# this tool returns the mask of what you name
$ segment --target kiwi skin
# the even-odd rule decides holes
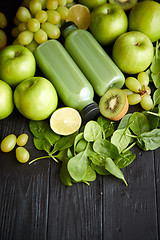
[[[105,117],[109,119],[114,121],[118,121],[128,112],[129,106],[128,99],[126,93],[121,89],[115,88],[111,88],[102,96],[99,103],[100,113]],[[120,112],[118,111],[116,112],[115,110],[115,114],[113,113],[111,117],[110,114],[108,110],[106,109],[107,101],[111,101],[111,100],[116,98],[118,96],[119,99],[120,97],[123,102],[124,100],[124,103],[120,110]],[[115,107],[113,107],[117,110],[118,109],[118,105]],[[107,94],[110,93],[110,96]]]
[[[136,4],[138,1],[136,0],[109,0],[109,3],[116,4],[121,7],[124,11],[128,11],[132,9]]]

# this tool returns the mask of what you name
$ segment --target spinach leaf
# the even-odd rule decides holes
[[[91,167],[100,175],[110,175],[110,172],[106,170],[105,166],[103,165],[104,166],[99,166],[92,163],[91,162]]]
[[[146,116],[142,113],[138,112],[134,112],[130,118],[129,121],[130,125],[130,129],[132,130],[134,134],[139,135],[145,132],[151,131],[150,130],[150,126],[149,121]]]
[[[118,168],[119,166],[120,170],[122,168],[124,168],[133,162],[133,161],[136,157],[136,154],[134,154],[130,151],[129,150],[124,153],[120,155],[120,157],[115,160],[114,161],[114,162]]]
[[[113,175],[118,178],[123,180],[126,185],[127,185],[127,183],[121,170],[119,169],[111,158],[106,158],[105,161],[105,167],[107,171],[108,171]]]
[[[38,138],[34,137],[33,140],[35,147],[39,150],[43,150],[47,152],[48,153],[50,153],[50,144],[47,139],[43,138]]]
[[[129,120],[132,114],[130,113],[127,114],[121,119],[119,124],[117,128],[118,129],[123,129],[128,127],[129,125]]]
[[[96,173],[92,167],[88,165],[86,173],[82,180],[84,182],[88,182],[89,181],[90,182],[95,180],[96,178]]]
[[[46,138],[50,144],[51,145],[53,145],[60,137],[59,135],[53,132],[50,128],[49,124],[47,120],[36,121],[34,120],[30,120],[29,125],[30,130],[35,137],[38,138]]]
[[[131,137],[126,135],[127,134],[129,134],[130,136],[131,133],[129,129],[127,128],[123,129],[119,129],[114,132],[111,138],[111,143],[115,145],[118,149],[120,153],[129,145],[131,141]]]
[[[93,149],[96,153],[104,155],[105,157],[109,157],[113,159],[116,159],[120,155],[117,147],[109,141],[105,139],[98,139],[94,142],[93,147]]]
[[[95,121],[91,121],[93,120],[89,121],[85,126],[84,131],[84,139],[88,142],[92,142],[99,138],[102,138],[102,131],[100,125]]]
[[[154,107],[156,108],[152,109],[152,111],[144,111],[143,113],[147,118],[149,120],[150,126],[150,130],[156,129],[159,125],[160,116],[159,112],[160,113],[159,109],[158,107]],[[159,104],[158,106],[160,106]]]
[[[155,90],[153,94],[153,98],[154,106],[157,106],[155,105],[160,104],[160,88],[159,88]]]
[[[68,171],[67,166],[69,160],[66,156],[63,160],[60,172],[60,179],[62,183],[66,186],[72,186],[72,179]]]
[[[160,129],[154,129],[151,131],[140,134],[137,138],[137,144],[139,147],[140,148],[144,150],[145,151],[158,149],[156,148],[160,147]]]
[[[89,161],[87,157],[87,152],[86,150],[84,151],[79,153],[74,156],[68,161],[68,166],[67,164],[68,171],[70,175],[74,180],[80,182],[78,181],[82,181],[86,174],[89,163]]]
[[[73,146],[75,138],[77,134],[78,133],[74,133],[74,134],[66,136],[62,136],[54,145],[54,147],[51,153],[53,154],[54,153],[58,151],[60,151],[71,147],[72,146]]]
[[[92,163],[98,166],[104,166],[105,162],[105,157],[104,156],[93,151],[93,152],[88,155],[90,156],[88,156]]]

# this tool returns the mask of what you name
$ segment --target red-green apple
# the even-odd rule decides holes
[[[0,51],[0,79],[1,79],[9,84],[13,88],[17,86],[20,82],[27,78],[32,77],[35,75],[36,67],[36,62],[35,58],[33,54],[30,50],[25,47],[21,45],[8,45]]]
[[[14,94],[14,99],[15,105],[20,113],[27,118],[33,120],[43,120],[49,117],[57,107],[58,102],[58,98],[57,93],[54,87],[50,81],[45,78],[41,77],[33,77],[26,79],[19,84],[15,89]]]
[[[154,51],[153,45],[150,39],[144,34],[140,32],[136,31],[131,31],[123,34],[116,40],[113,46],[112,51],[112,57],[117,66],[120,68],[123,73],[132,74],[136,74],[140,72],[144,71],[148,68],[151,63],[152,59],[153,59]]]
[[[89,0],[79,0],[78,3],[79,3],[86,6],[91,10],[92,10],[96,7],[105,3],[107,3],[107,0],[91,0],[93,1]]]
[[[13,93],[12,88],[5,82],[1,80],[0,81],[0,119],[3,119],[9,116],[12,112],[14,108]]]
[[[6,33],[2,30],[0,28],[0,50],[4,48],[7,44],[7,37]]]
[[[113,44],[116,39],[122,34],[127,31],[128,25],[128,20],[126,14],[123,9],[119,6],[115,4],[107,3],[105,3],[93,9],[93,11],[91,12],[89,28],[94,37],[98,40],[100,44],[105,45]]]
[[[143,32],[145,34],[149,37],[152,42],[154,42],[160,39],[160,5],[158,2],[152,1],[142,1],[135,5],[135,6],[131,11],[129,17],[129,30],[132,31],[134,30]]]

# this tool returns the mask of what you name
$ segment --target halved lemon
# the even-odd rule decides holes
[[[77,131],[80,127],[82,122],[82,119],[79,113],[76,109],[69,107],[63,107],[58,109],[54,112],[53,113],[50,118],[50,126],[52,130],[56,133],[60,135],[68,135],[72,134]]]
[[[79,29],[83,29],[85,30],[89,27],[90,17],[90,12],[89,8],[81,4],[76,4],[71,7],[70,7],[68,12],[68,16],[66,20],[66,22],[69,22],[70,21],[74,23]]]

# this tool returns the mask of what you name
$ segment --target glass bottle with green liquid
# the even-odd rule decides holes
[[[68,53],[62,44],[57,40],[48,40],[48,41],[38,46],[35,52],[35,57],[38,65],[40,69],[46,78],[51,81],[57,91],[58,95],[66,106],[75,108],[80,112],[85,122],[96,117],[99,113],[99,108],[98,104],[94,100],[94,91],[92,86]]]
[[[84,74],[88,80],[89,80],[98,96],[102,96],[110,87],[120,88],[125,84],[125,78],[123,74],[106,52],[97,41],[90,32],[86,30],[78,29],[74,23],[70,22],[64,26],[62,33],[65,39],[64,44],[65,48]]]

